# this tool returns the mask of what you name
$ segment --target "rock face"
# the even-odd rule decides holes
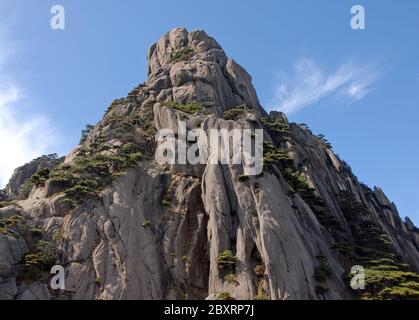
[[[14,268],[23,257],[27,250],[25,242],[21,239],[16,238],[8,235],[0,234],[0,251],[1,255],[0,270],[0,299],[11,299],[15,298],[18,293],[18,289],[16,283],[14,275]]]
[[[57,158],[56,155],[45,155],[34,160],[27,164],[16,169],[15,170],[9,182],[5,188],[3,198],[13,199],[18,198],[20,194],[25,192],[21,188],[28,179],[38,171],[43,168],[51,169],[55,167],[59,164],[65,159],[61,158]]]
[[[201,103],[214,113],[219,114],[233,107],[245,104],[254,107],[260,114],[264,113],[252,84],[252,78],[246,71],[233,60],[228,58],[223,50],[215,40],[202,31],[196,31],[189,33],[184,29],[174,29],[162,38],[149,49],[148,57],[149,61],[149,78],[146,84],[149,89],[156,91],[158,101],[166,101],[171,100],[180,102],[197,101]],[[191,55],[190,59],[173,63],[177,56],[187,55]]]
[[[249,74],[226,55],[218,43],[204,32],[173,29],[149,49],[149,79],[130,93],[127,98],[114,101],[103,118],[90,132],[85,141],[67,156],[64,164],[38,161],[17,170],[6,190],[8,200],[15,199],[23,183],[42,167],[50,167],[51,173],[34,186],[28,197],[0,209],[0,299],[49,299],[56,295],[48,286],[48,267],[57,263],[65,267],[66,289],[62,297],[77,299],[208,299],[232,298],[239,299],[349,299],[362,297],[395,297],[395,289],[406,285],[387,278],[378,283],[367,277],[367,290],[361,293],[351,289],[345,277],[353,265],[364,265],[368,275],[385,270],[396,270],[412,281],[419,280],[419,232],[410,220],[402,222],[395,206],[378,187],[372,190],[358,182],[347,164],[336,156],[323,138],[313,135],[307,127],[288,122],[284,114],[275,112],[267,115],[259,102]],[[199,128],[204,132],[214,129],[264,129],[264,172],[257,176],[243,176],[242,165],[212,164],[188,165],[159,165],[153,159],[156,146],[154,135],[157,129],[178,130],[178,120],[185,120],[188,129]],[[30,264],[42,252],[41,262]],[[404,297],[418,297],[410,290]]]

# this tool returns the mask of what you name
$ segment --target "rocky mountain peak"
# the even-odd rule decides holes
[[[285,115],[279,112],[265,113],[260,105],[249,74],[233,60],[228,58],[218,43],[204,32],[177,28],[164,36],[148,50],[149,72],[147,81],[130,92],[127,97],[113,101],[98,125],[85,127],[79,145],[63,160],[53,155],[40,158],[16,170],[7,190],[0,193],[0,299],[50,299],[57,294],[49,286],[50,268],[58,263],[65,268],[66,289],[60,296],[64,299],[309,299],[396,299],[419,298],[419,231],[410,220],[402,221],[395,206],[379,187],[373,190],[359,182],[348,164],[339,158],[323,135],[314,135],[308,126],[289,123]],[[161,164],[156,161],[154,152],[161,142],[155,139],[157,130],[166,129],[178,133],[179,120],[185,121],[188,129],[200,128],[204,132],[214,129],[263,129],[263,172],[257,175],[247,175],[242,164]],[[360,265],[366,270],[365,290],[353,290],[349,284],[352,267]]]
[[[15,169],[9,181],[4,190],[5,195],[4,198],[13,199],[18,197],[19,195],[22,196],[28,195],[29,190],[25,190],[25,182],[29,179],[36,173],[42,169],[50,170],[51,169],[59,164],[64,161],[64,158],[58,158],[56,154],[49,155],[44,155],[22,166]]]
[[[149,88],[156,91],[158,102],[173,101],[183,103],[193,101],[199,102],[210,111],[219,114],[233,107],[244,105],[253,108],[259,115],[264,113],[252,83],[252,79],[245,69],[228,57],[217,41],[201,30],[189,32],[183,28],[177,28],[162,36],[148,51],[148,70],[149,76],[147,82]]]

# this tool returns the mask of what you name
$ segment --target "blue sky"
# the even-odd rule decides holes
[[[220,43],[229,55],[245,67],[252,76],[261,101],[267,110],[286,110],[291,121],[307,123],[315,133],[325,134],[338,154],[350,164],[359,179],[370,186],[379,185],[396,204],[402,216],[410,216],[419,225],[419,170],[415,167],[419,162],[417,123],[419,115],[419,2],[414,0],[394,1],[299,0],[279,1],[241,1],[237,0],[185,1],[48,0],[0,0],[0,145],[2,152],[0,163],[0,184],[4,184],[12,169],[43,153],[57,152],[63,155],[77,144],[83,125],[99,121],[112,99],[122,97],[146,78],[146,52],[149,46],[170,29],[183,25],[190,30],[204,29]],[[350,10],[353,4],[362,4],[366,11],[366,30],[351,30],[350,25]],[[57,3],[66,8],[66,30],[51,30],[50,25],[50,8]]]

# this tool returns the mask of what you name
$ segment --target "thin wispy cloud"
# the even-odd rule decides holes
[[[279,74],[278,80],[273,98],[269,104],[269,109],[284,112],[288,114],[293,113],[316,103],[322,99],[334,95],[343,98],[347,102],[351,103],[365,97],[373,88],[374,83],[379,79],[380,73],[375,64],[361,64],[353,62],[347,62],[338,67],[335,71],[329,72],[323,69],[314,61],[307,58],[302,58],[294,66],[293,74],[290,76],[283,72]]]
[[[13,52],[13,48],[8,44],[4,35],[0,31],[0,139],[0,148],[1,152],[0,163],[0,188],[4,187],[16,167],[20,166],[41,155],[47,153],[56,143],[55,139],[56,135],[50,122],[47,117],[33,113],[36,108],[33,102],[33,98],[29,99],[22,88],[12,76],[7,67],[10,56],[5,53]]]

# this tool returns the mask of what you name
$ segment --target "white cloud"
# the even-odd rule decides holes
[[[7,69],[7,64],[10,60],[10,52],[14,52],[14,48],[6,35],[6,28],[0,28],[0,136],[0,188],[4,187],[12,174],[14,169],[48,152],[55,143],[55,135],[49,120],[44,116],[37,115],[34,99],[28,99],[26,95],[21,88],[11,76],[12,72]]]
[[[55,143],[54,138],[55,134],[49,122],[45,117],[32,115],[28,114],[27,108],[22,106],[25,100],[18,88],[14,86],[4,88],[0,88],[0,148],[1,152],[0,163],[0,188],[6,184],[14,169],[47,152]]]
[[[365,65],[350,62],[343,64],[334,72],[328,72],[324,70],[311,59],[304,58],[298,61],[294,67],[294,73],[291,77],[284,73],[280,73],[276,87],[274,96],[268,106],[270,110],[282,111],[288,114],[298,111],[315,103],[326,97],[333,95],[337,95],[350,102],[353,102],[363,98],[371,91],[373,83],[378,80],[379,74],[373,64]]]

